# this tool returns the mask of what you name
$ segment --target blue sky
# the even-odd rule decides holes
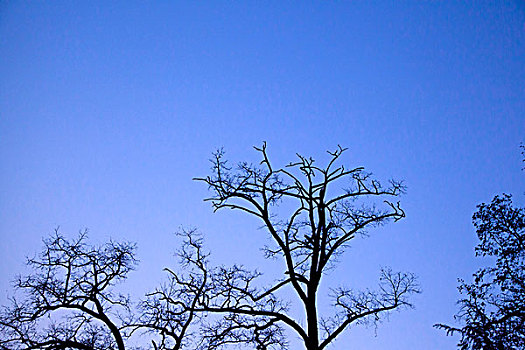
[[[424,293],[414,299],[417,309],[397,314],[377,329],[353,328],[331,348],[400,349],[452,349],[457,340],[431,328],[435,322],[451,322],[455,308],[457,277],[468,278],[479,264],[472,256],[476,241],[470,218],[477,204],[502,192],[513,193],[517,202],[523,204],[524,181],[519,144],[525,141],[525,8],[520,1],[477,2],[220,2],[29,2],[5,1],[0,3],[0,294],[3,301],[9,293],[9,280],[23,269],[23,257],[40,250],[40,239],[59,225],[66,235],[88,227],[93,241],[103,241],[110,237],[138,242],[141,265],[128,284],[138,295],[162,281],[161,267],[173,265],[177,239],[173,234],[181,226],[195,226],[205,233],[215,263],[242,263],[265,270],[270,277],[277,267],[264,261],[258,251],[266,236],[255,220],[230,211],[213,214],[205,199],[206,187],[190,179],[208,174],[211,151],[223,146],[231,160],[259,160],[251,148],[267,140],[269,153],[276,165],[285,165],[297,152],[326,161],[326,151],[340,144],[349,148],[343,161],[347,166],[364,166],[379,177],[405,179],[409,192],[401,198],[407,219],[372,232],[369,238],[356,240],[326,283],[343,280],[349,285],[374,287],[380,266],[417,273]]]

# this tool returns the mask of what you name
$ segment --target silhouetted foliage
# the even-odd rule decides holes
[[[486,256],[495,258],[494,266],[483,268],[477,271],[473,276],[473,283],[467,283],[461,279],[459,291],[466,296],[459,301],[460,311],[455,317],[464,324],[461,328],[440,324],[435,326],[446,330],[448,334],[458,333],[462,336],[458,345],[461,349],[483,350],[524,349],[525,345],[525,209],[514,206],[510,195],[504,195],[493,198],[491,203],[478,205],[478,210],[473,216],[473,222],[480,242],[476,248],[476,256]]]
[[[102,246],[90,246],[85,243],[86,236],[85,232],[72,240],[67,240],[56,230],[54,235],[44,241],[45,248],[40,255],[28,260],[28,265],[32,270],[31,274],[16,279],[15,288],[19,294],[11,299],[11,305],[4,307],[0,314],[0,348],[5,349],[115,349],[124,350],[126,337],[120,313],[124,314],[130,310],[130,303],[127,297],[113,291],[114,285],[124,279],[135,266],[134,244],[109,242]]]
[[[336,165],[344,149],[340,148],[330,153],[330,160],[326,167],[318,167],[313,159],[298,155],[298,161],[281,168],[274,169],[268,158],[265,145],[256,149],[263,158],[259,166],[243,162],[236,167],[229,166],[221,150],[214,154],[212,175],[198,180],[206,183],[213,194],[207,201],[211,202],[215,210],[226,208],[239,210],[260,219],[274,244],[264,249],[267,258],[281,258],[287,268],[273,285],[265,288],[257,287],[258,272],[251,272],[240,266],[217,269],[208,275],[209,281],[204,302],[195,304],[193,311],[226,316],[210,324],[204,336],[210,337],[210,344],[218,344],[251,342],[259,349],[281,349],[285,347],[284,327],[293,330],[309,350],[324,349],[352,323],[376,322],[389,311],[409,305],[408,296],[419,291],[412,274],[394,273],[387,269],[382,270],[379,291],[356,292],[348,287],[332,290],[334,313],[326,318],[318,315],[317,299],[322,276],[342,254],[351,240],[367,229],[404,218],[405,214],[399,204],[385,199],[398,196],[404,191],[403,183],[392,180],[384,187],[361,167],[348,169]],[[291,289],[305,313],[307,325],[303,325],[288,314],[288,303],[278,295],[287,286]],[[196,290],[202,279],[198,279],[190,285]]]

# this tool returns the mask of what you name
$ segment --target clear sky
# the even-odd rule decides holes
[[[375,287],[380,265],[417,273],[424,293],[414,299],[417,309],[395,314],[377,329],[352,328],[331,349],[453,349],[456,340],[431,327],[436,322],[451,322],[455,309],[457,277],[468,278],[479,264],[472,256],[476,238],[470,221],[476,205],[502,192],[513,193],[517,202],[523,205],[524,181],[519,144],[525,140],[525,5],[517,1],[470,1],[282,2],[278,1],[146,2],[0,1],[0,300],[6,301],[12,276],[23,271],[24,257],[40,250],[40,239],[59,225],[65,235],[89,227],[91,239],[102,242],[110,237],[138,242],[141,266],[130,279],[129,288],[138,294],[155,287],[162,278],[161,267],[176,265],[172,255],[178,245],[173,233],[181,226],[195,226],[205,233],[216,264],[237,262],[264,270],[270,277],[275,266],[264,262],[258,250],[266,235],[255,220],[230,211],[213,214],[209,204],[201,201],[208,194],[205,186],[190,179],[208,174],[211,151],[223,145],[230,159],[259,161],[251,147],[267,140],[269,153],[277,166],[293,160],[296,151],[326,161],[325,151],[340,145],[350,148],[343,160],[347,166],[364,166],[381,178],[405,179],[409,191],[401,199],[408,218],[372,232],[368,239],[357,239],[326,282],[343,281],[350,285]]]

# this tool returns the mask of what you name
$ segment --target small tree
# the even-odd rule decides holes
[[[208,252],[204,251],[202,238],[196,230],[182,230],[179,235],[184,238],[181,246],[177,253],[180,260],[180,266],[185,270],[185,274],[179,274],[168,268],[163,269],[170,275],[168,281],[154,291],[147,294],[145,299],[139,305],[139,316],[127,325],[132,329],[131,333],[141,331],[151,334],[154,338],[152,342],[154,349],[166,349],[177,350],[187,348],[195,349],[202,346],[201,335],[199,331],[199,326],[202,322],[203,315],[198,313],[194,310],[196,306],[206,304],[206,296],[209,292],[208,273]]]
[[[346,249],[350,241],[370,228],[380,226],[390,221],[398,221],[406,215],[398,203],[387,200],[404,192],[403,183],[393,180],[384,187],[361,167],[348,169],[335,165],[345,150],[341,148],[329,153],[330,159],[326,167],[318,167],[312,159],[298,155],[298,160],[283,168],[274,168],[267,155],[265,143],[261,148],[256,148],[263,159],[258,167],[244,162],[234,168],[229,166],[222,151],[215,152],[213,161],[213,175],[195,179],[206,183],[213,194],[206,200],[211,202],[215,210],[226,208],[238,210],[258,218],[263,224],[274,244],[263,249],[267,258],[281,258],[286,269],[273,285],[266,288],[256,287],[254,281],[260,274],[247,271],[241,266],[216,270],[210,277],[211,285],[206,302],[195,306],[194,311],[227,315],[222,320],[209,326],[205,335],[213,338],[209,344],[224,344],[251,341],[258,349],[281,348],[286,345],[282,326],[296,332],[308,350],[323,350],[353,323],[376,322],[385,314],[397,308],[409,306],[408,295],[419,292],[413,275],[401,273],[393,273],[388,269],[383,269],[378,292],[355,292],[347,287],[333,290],[334,313],[328,317],[321,317],[318,313],[317,299],[322,277]],[[288,314],[288,305],[279,295],[279,291],[290,286],[306,316],[306,325],[301,324]],[[284,209],[293,208],[286,215]]]
[[[78,237],[69,241],[56,230],[52,236],[44,241],[44,250],[36,257],[28,260],[28,265],[33,271],[28,276],[16,278],[15,289],[23,295],[11,299],[11,305],[3,308],[0,314],[0,349],[113,349],[124,350],[126,337],[123,331],[123,323],[119,313],[129,311],[130,303],[127,297],[113,291],[114,285],[126,278],[128,274],[135,267],[134,245],[127,243],[118,243],[111,241],[102,246],[90,246],[85,243],[86,233],[80,233]]]
[[[239,307],[246,297],[245,290],[254,292],[250,285],[258,275],[239,266],[227,267],[208,267],[209,253],[204,249],[202,235],[193,229],[181,231],[180,236],[184,237],[182,244],[176,255],[180,258],[180,271],[164,268],[169,276],[168,282],[149,294],[140,304],[139,316],[127,325],[133,333],[138,331],[152,335],[154,349],[202,349],[211,350],[239,344],[251,345],[258,349],[276,348],[283,349],[286,345],[282,332],[273,320],[268,320],[262,315],[247,318],[242,314],[232,313],[223,317],[211,315],[212,310],[219,307],[223,309]],[[277,310],[276,306],[267,306],[273,310]],[[265,303],[272,299],[264,299]]]
[[[495,258],[495,265],[478,270],[473,276],[473,283],[467,283],[460,279],[459,291],[466,296],[458,302],[461,311],[454,317],[465,325],[460,328],[437,323],[436,327],[446,330],[448,334],[458,333],[462,336],[458,345],[461,349],[484,350],[525,349],[525,209],[514,206],[510,195],[504,195],[493,198],[491,203],[478,205],[478,210],[473,216],[473,222],[480,242],[475,249],[477,256]]]

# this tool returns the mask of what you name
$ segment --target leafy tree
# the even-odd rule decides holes
[[[263,158],[258,166],[243,162],[236,167],[230,167],[221,150],[214,154],[212,176],[197,179],[207,184],[213,195],[205,200],[211,202],[215,210],[227,208],[241,211],[259,219],[273,241],[273,245],[264,248],[266,257],[282,259],[286,269],[273,285],[262,288],[255,283],[259,273],[251,272],[240,266],[216,269],[209,276],[209,287],[205,303],[195,305],[194,311],[226,316],[209,325],[206,334],[214,339],[208,344],[220,344],[251,342],[259,349],[280,349],[286,346],[284,327],[295,332],[308,350],[324,349],[352,324],[376,322],[390,311],[410,305],[408,295],[419,292],[414,276],[404,273],[394,273],[388,269],[382,270],[379,289],[375,291],[357,292],[349,288],[332,289],[334,311],[331,316],[321,317],[318,312],[317,298],[323,275],[331,268],[346,249],[350,241],[370,228],[380,226],[390,221],[398,221],[406,215],[398,203],[387,200],[404,193],[403,183],[392,180],[385,187],[361,167],[347,169],[336,164],[345,150],[341,148],[329,153],[330,159],[325,167],[318,167],[313,159],[298,155],[298,160],[282,168],[274,168],[269,159],[264,145],[256,149]],[[289,314],[288,302],[280,294],[284,288],[290,289],[306,315],[306,325],[301,324]]]
[[[458,290],[466,296],[459,301],[460,312],[454,317],[465,324],[460,328],[437,323],[436,327],[447,330],[447,334],[458,333],[462,336],[458,345],[461,349],[484,350],[525,349],[525,208],[513,206],[511,195],[505,194],[501,196],[495,196],[491,203],[478,205],[478,210],[473,216],[473,222],[480,242],[475,249],[477,256],[495,258],[494,266],[482,268],[474,274],[472,283],[467,283],[462,280]]]

